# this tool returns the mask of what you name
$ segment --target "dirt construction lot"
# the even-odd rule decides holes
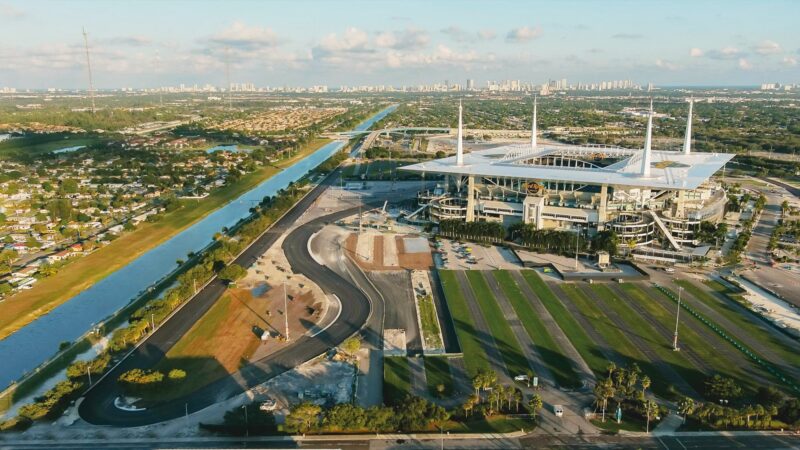
[[[345,249],[358,264],[365,270],[382,270],[415,269],[426,270],[433,266],[433,261],[430,249],[425,238],[411,235],[400,235],[388,233],[380,233],[371,230],[360,234],[352,232],[345,241]],[[421,240],[426,245],[420,245]]]

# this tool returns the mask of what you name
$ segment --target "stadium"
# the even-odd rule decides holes
[[[700,247],[694,233],[703,221],[718,222],[724,217],[727,196],[722,186],[710,178],[735,155],[718,153],[696,153],[691,151],[692,100],[690,101],[684,145],[681,150],[652,150],[653,108],[650,104],[644,147],[639,149],[592,145],[537,144],[536,103],[534,99],[531,142],[524,144],[505,145],[464,154],[463,141],[462,108],[460,104],[456,155],[406,166],[400,169],[425,174],[444,174],[444,181],[431,191],[420,192],[417,197],[419,208],[416,213],[433,222],[448,219],[471,221],[493,221],[508,225],[518,222],[531,223],[538,229],[582,230],[591,235],[607,229],[616,231],[622,250],[643,258],[670,262],[687,261],[707,253],[709,247]]]

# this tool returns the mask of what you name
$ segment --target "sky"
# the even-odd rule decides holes
[[[511,79],[537,83],[566,78],[569,83],[630,79],[640,84],[673,85],[755,85],[767,82],[800,83],[800,1],[784,0],[563,1],[331,1],[149,1],[78,1],[0,0],[0,87],[33,88],[86,88],[87,76],[82,27],[88,32],[95,88],[136,88],[199,84],[225,85],[227,59],[232,82],[269,86],[412,85],[474,80],[479,87],[489,80]]]

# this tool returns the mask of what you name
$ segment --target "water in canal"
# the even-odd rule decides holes
[[[291,166],[281,171],[251,190],[200,220],[160,245],[146,253],[38,319],[0,341],[0,390],[55,354],[61,342],[74,341],[95,325],[127,304],[133,298],[173,270],[178,259],[185,259],[188,253],[199,251],[211,242],[213,235],[224,227],[230,227],[249,214],[254,202],[259,202],[266,196],[272,196],[291,182],[297,180],[342,148],[345,142],[332,142]],[[356,129],[365,130],[397,107],[392,105],[359,125]]]

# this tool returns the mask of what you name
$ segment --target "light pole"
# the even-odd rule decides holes
[[[91,375],[90,368],[87,364],[87,374],[89,383],[89,387],[93,386],[92,385],[92,380]]]
[[[577,227],[578,231],[576,235],[576,243],[575,262],[575,271],[577,272],[578,268],[578,264],[579,240],[582,228],[580,225]]]
[[[289,341],[290,338],[289,335],[288,314],[287,297],[286,283],[285,280],[283,284],[284,292],[284,307],[285,329],[285,333],[286,341]]]
[[[673,351],[679,351],[680,349],[678,346],[678,334],[679,318],[681,306],[681,296],[683,289],[682,287],[678,287],[678,305],[676,315],[676,322],[673,343]]]
[[[246,433],[246,437],[249,437],[249,425],[248,418],[247,405],[243,405],[242,407],[244,410],[245,423]]]

